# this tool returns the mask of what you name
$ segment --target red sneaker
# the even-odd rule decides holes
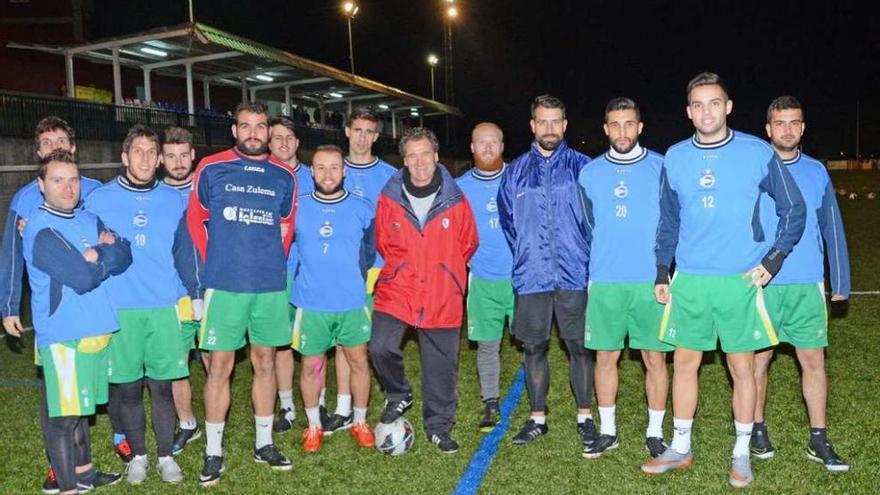
[[[373,448],[375,445],[375,437],[372,428],[366,423],[355,423],[350,430],[352,436],[360,447],[369,448]]]
[[[309,427],[304,429],[302,435],[304,451],[311,453],[319,452],[318,451],[321,447],[323,439],[323,430],[319,427]]]

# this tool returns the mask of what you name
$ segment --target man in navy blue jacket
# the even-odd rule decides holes
[[[577,405],[577,425],[583,444],[591,444],[597,435],[590,411],[593,377],[593,359],[584,346],[585,312],[587,297],[589,250],[583,192],[577,181],[580,171],[589,161],[588,157],[568,147],[563,138],[567,125],[564,102],[550,95],[541,95],[532,102],[530,125],[535,137],[530,150],[512,162],[502,180],[498,196],[499,220],[513,255],[512,283],[515,295],[514,336],[523,344],[526,379],[532,415],[513,440],[515,444],[526,444],[547,433],[546,398],[549,385],[549,365],[547,356],[552,321],[555,314],[560,334],[570,354],[570,379]]]

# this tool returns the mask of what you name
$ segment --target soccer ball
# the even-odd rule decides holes
[[[409,451],[413,447],[415,437],[414,430],[410,422],[403,417],[400,417],[389,424],[379,422],[374,429],[376,449],[385,454],[396,456],[402,455]]]

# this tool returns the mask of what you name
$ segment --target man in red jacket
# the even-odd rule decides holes
[[[444,454],[458,452],[458,444],[450,435],[457,406],[456,387],[460,329],[466,280],[466,264],[479,243],[471,207],[445,167],[439,164],[438,141],[433,131],[420,127],[405,131],[398,148],[406,166],[389,179],[378,200],[375,224],[377,249],[386,262],[380,273],[375,289],[375,307],[369,351],[379,381],[386,393],[386,403],[380,419],[381,423],[390,423],[400,417],[413,401],[412,389],[405,375],[401,342],[408,326],[414,327],[419,338],[421,360],[424,426],[428,437]]]

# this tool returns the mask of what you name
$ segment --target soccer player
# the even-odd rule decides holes
[[[592,443],[596,435],[590,407],[592,398],[593,374],[593,357],[584,347],[584,336],[589,256],[589,244],[582,189],[576,180],[589,158],[566,145],[564,138],[567,122],[564,102],[550,94],[536,97],[531,106],[530,126],[535,138],[530,150],[513,161],[504,173],[498,195],[499,220],[513,255],[512,283],[515,296],[514,336],[523,346],[526,381],[531,411],[530,417],[513,439],[513,443],[521,445],[529,443],[547,433],[546,402],[550,378],[548,356],[551,326],[555,314],[560,336],[569,351],[570,384],[575,397],[577,430],[583,445]]]
[[[673,347],[658,340],[657,335],[664,307],[654,299],[653,284],[656,272],[653,252],[656,230],[659,218],[659,187],[663,156],[640,146],[639,140],[643,127],[639,106],[630,98],[613,98],[606,106],[604,131],[610,142],[610,151],[589,163],[580,173],[579,182],[584,189],[591,237],[589,298],[585,336],[585,347],[596,351],[595,382],[600,424],[599,436],[593,444],[584,447],[583,457],[595,458],[618,446],[615,418],[618,387],[618,361],[627,336],[630,348],[640,350],[646,371],[645,385],[648,407],[648,427],[646,433],[646,445],[652,457],[658,457],[665,449],[662,427],[668,390],[668,375],[665,352]]]
[[[131,264],[131,253],[128,242],[107,229],[97,216],[78,207],[80,200],[80,174],[71,152],[59,149],[43,155],[37,184],[45,200],[38,210],[29,212],[28,225],[24,231],[22,245],[29,275],[32,314],[38,352],[44,371],[44,398],[40,407],[46,418],[42,425],[46,447],[54,475],[54,485],[48,489],[68,494],[86,492],[97,486],[118,483],[121,475],[96,472],[91,459],[88,417],[94,414],[96,404],[106,403],[108,396],[107,343],[118,325],[104,282],[109,275],[122,273]]]
[[[111,401],[117,401],[123,416],[123,426],[134,455],[125,470],[129,484],[139,484],[146,480],[149,465],[145,441],[145,418],[143,391],[145,385],[149,388],[152,401],[152,423],[157,445],[157,470],[163,482],[174,483],[181,482],[184,476],[172,456],[176,412],[172,392],[172,381],[189,375],[188,348],[180,338],[182,332],[176,304],[182,279],[192,299],[199,299],[195,253],[183,220],[187,204],[176,190],[161,183],[157,178],[160,150],[159,137],[150,127],[135,125],[129,131],[122,145],[123,170],[119,176],[93,192],[85,201],[86,208],[103,219],[107,226],[132,242],[132,265],[124,274],[111,278],[108,283],[111,301],[117,312],[120,329],[109,344]]]
[[[299,141],[296,135],[295,122],[287,117],[271,118],[269,124],[270,130],[268,147],[272,156],[288,165],[295,172],[299,189],[297,194],[307,194],[313,192],[313,180],[311,172],[308,166],[300,162],[297,156]],[[293,352],[289,344],[277,349],[275,355],[275,369],[280,405],[279,415],[274,424],[273,428],[276,433],[283,433],[292,429],[296,417],[293,399],[293,377],[295,369],[295,362]],[[293,276],[296,272],[298,261],[296,257],[296,250],[291,249],[288,257],[287,268],[287,291],[290,292]],[[294,311],[291,306],[290,319],[292,320]]]
[[[178,191],[186,204],[189,199],[194,171],[195,157],[192,134],[189,130],[179,127],[169,127],[165,129],[161,148],[160,161],[164,168],[165,175],[162,182]],[[200,438],[202,434],[192,409],[192,390],[189,376],[172,381],[172,389],[178,422],[178,428],[172,444],[172,455],[179,455],[187,444]],[[182,283],[179,288],[178,313],[181,320],[181,334],[183,346],[191,352],[195,348],[195,337],[202,311],[201,300],[196,300],[196,308]],[[209,366],[209,352],[200,353],[206,370]]]
[[[204,392],[206,416],[206,455],[199,482],[204,486],[217,485],[224,469],[222,443],[225,420],[230,401],[230,378],[235,362],[235,351],[243,347],[247,336],[250,343],[250,356],[254,371],[252,390],[256,434],[254,456],[255,462],[266,463],[275,470],[291,470],[292,463],[272,442],[274,400],[277,389],[274,365],[275,347],[291,344],[291,334],[286,285],[287,254],[292,239],[296,204],[297,180],[293,169],[268,154],[269,128],[267,107],[260,102],[243,102],[236,109],[232,132],[236,142],[235,148],[203,158],[195,174],[187,215],[188,228],[206,268],[202,286],[206,287],[205,308],[199,338],[200,348],[211,351],[211,361]]]
[[[369,352],[379,381],[385,391],[386,399],[380,422],[391,423],[400,417],[413,402],[412,388],[405,376],[401,344],[407,327],[414,326],[419,340],[421,368],[421,389],[423,396],[423,423],[428,439],[444,453],[457,453],[459,445],[450,435],[457,407],[456,389],[459,342],[467,262],[477,247],[478,239],[471,207],[445,167],[439,164],[439,144],[435,134],[427,128],[417,127],[406,130],[399,142],[399,150],[405,166],[388,181],[379,197],[376,214],[376,245],[386,263],[379,276],[374,295],[375,303]]]
[[[468,281],[467,310],[469,340],[477,342],[477,369],[484,408],[483,416],[478,426],[481,431],[488,432],[496,426],[500,415],[499,400],[500,358],[499,354],[505,321],[512,323],[514,303],[513,291],[511,283],[512,255],[499,223],[497,200],[498,191],[505,168],[502,155],[504,147],[502,130],[494,123],[484,122],[476,125],[472,131],[471,149],[474,162],[474,169],[457,179],[457,183],[473,208],[480,244],[470,262],[470,273]]]
[[[824,244],[827,248],[830,282],[832,290],[831,301],[845,301],[850,294],[850,271],[847,245],[834,187],[824,165],[800,151],[799,146],[806,126],[801,103],[793,96],[781,96],[771,103],[767,112],[766,131],[773,148],[792,175],[804,198],[808,216],[802,241],[796,244],[783,267],[764,290],[764,301],[780,340],[794,346],[802,372],[802,389],[810,424],[810,434],[806,453],[809,459],[822,463],[830,471],[849,471],[849,466],[836,453],[827,437],[826,427],[827,380],[824,362],[824,350],[828,345],[827,312],[824,289]],[[767,387],[767,372],[773,353],[772,349],[756,353],[755,374],[757,393],[755,423],[750,445],[752,454],[759,459],[772,458],[776,451],[770,442],[764,411]],[[775,227],[779,219],[765,214],[765,225]]]
[[[342,185],[345,174],[343,151],[335,145],[323,145],[316,149],[311,165],[315,191],[299,197],[294,246],[299,264],[293,283],[291,301],[297,309],[293,324],[292,346],[304,356],[300,384],[309,427],[303,430],[303,447],[306,452],[316,452],[320,449],[324,433],[318,401],[324,379],[323,375],[326,364],[326,351],[336,345],[346,356],[351,369],[350,382],[345,386],[352,391],[354,405],[351,433],[359,447],[374,447],[373,431],[365,421],[370,389],[370,375],[366,344],[370,338],[370,310],[366,307],[365,280],[367,269],[372,266],[375,254],[373,225],[374,209],[370,202],[345,190]]]
[[[641,465],[642,472],[656,474],[693,465],[690,441],[699,390],[698,375],[703,352],[715,350],[719,339],[733,380],[733,409],[736,438],[728,480],[733,487],[747,487],[753,480],[749,451],[755,405],[754,351],[779,343],[763,305],[763,288],[778,271],[803,232],[806,213],[802,196],[790,174],[766,142],[728,128],[726,120],[734,106],[719,75],[707,72],[695,76],[687,86],[687,114],[696,129],[694,137],[672,146],[666,153],[661,174],[660,219],[657,233],[655,297],[666,306],[660,330],[660,339],[675,346],[673,384],[674,437],[669,449]],[[776,233],[763,231],[756,208],[761,194],[765,192],[773,198],[780,223]],[[668,279],[673,257],[678,268],[673,280]]]

